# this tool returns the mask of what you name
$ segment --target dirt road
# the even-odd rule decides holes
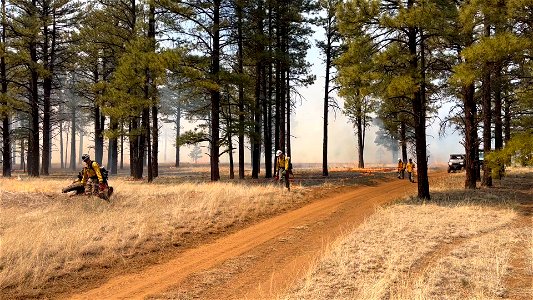
[[[72,297],[75,299],[106,299],[179,298],[199,297],[203,299],[270,299],[281,293],[305,274],[311,264],[316,261],[331,242],[348,230],[359,224],[379,206],[390,201],[416,192],[416,184],[411,184],[406,180],[396,180],[372,186],[356,187],[345,193],[321,199],[301,208],[264,221],[240,231],[194,249],[190,249],[166,263],[149,267],[141,273],[130,274],[112,279],[100,287]]]

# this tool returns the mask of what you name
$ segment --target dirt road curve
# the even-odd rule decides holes
[[[281,293],[304,274],[312,262],[318,258],[330,242],[346,231],[359,224],[379,206],[393,199],[417,192],[415,184],[411,184],[406,180],[398,180],[373,186],[364,186],[355,188],[346,193],[318,200],[304,207],[272,218],[203,246],[189,250],[165,264],[152,266],[140,273],[127,275],[112,279],[100,287],[72,297],[75,299],[141,299],[148,296],[170,298],[182,298],[178,295],[192,294],[203,299],[264,299],[272,298]],[[225,265],[229,261],[239,264],[239,260],[246,261],[231,271],[227,271]],[[202,274],[219,277],[210,281],[202,281]],[[218,271],[208,273],[215,267]],[[199,285],[200,280],[205,283]]]

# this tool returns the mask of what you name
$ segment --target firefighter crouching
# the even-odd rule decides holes
[[[91,160],[89,154],[83,154],[82,159],[84,163],[84,167],[82,173],[82,177],[81,182],[85,187],[85,195],[92,195],[90,194],[98,195],[101,199],[109,200],[109,193],[108,186],[106,181],[103,177],[98,163]]]

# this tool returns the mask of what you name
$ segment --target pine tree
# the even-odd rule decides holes
[[[193,148],[189,154],[189,156],[195,164],[197,163],[198,159],[200,159],[202,156],[202,152],[200,146],[197,144],[195,144]]]
[[[6,59],[7,53],[7,26],[6,5],[6,1],[2,0],[1,6],[2,31],[0,45],[0,78],[1,84],[0,105],[0,116],[2,120],[2,137],[3,141],[2,146],[2,160],[3,170],[2,177],[11,177],[12,165],[11,135],[10,128],[10,115],[8,98],[7,65]]]
[[[436,55],[441,48],[438,42],[442,28],[446,26],[446,15],[452,7],[452,2],[442,1],[409,0],[394,2],[358,1],[347,1],[341,6],[339,16],[339,27],[349,49],[355,48],[359,45],[369,45],[369,51],[361,52],[365,55],[369,55],[373,79],[376,85],[372,87],[372,93],[382,101],[399,103],[402,108],[404,103],[409,103],[409,108],[404,111],[412,122],[415,139],[418,186],[418,197],[424,199],[430,199],[427,171],[426,127],[433,100],[432,79],[438,72],[432,72],[432,67],[438,59]],[[355,63],[353,69],[349,72],[359,73]]]
[[[322,176],[328,176],[328,121],[329,107],[334,106],[335,108],[335,103],[330,96],[330,94],[335,87],[331,88],[329,87],[333,80],[331,74],[333,61],[338,57],[341,48],[339,44],[340,40],[337,23],[336,14],[337,7],[341,1],[337,0],[320,0],[319,3],[320,7],[326,12],[326,16],[318,19],[318,24],[324,28],[326,40],[317,42],[317,46],[325,56],[325,79],[324,96],[323,131],[323,147],[322,170]]]
[[[475,181],[470,169],[477,167],[478,144],[474,141],[477,137],[477,128],[474,121],[476,117],[475,84],[480,82],[481,86],[483,129],[483,146],[485,157],[491,152],[493,122],[495,131],[494,136],[500,149],[501,148],[503,131],[502,116],[502,95],[505,85],[504,66],[509,66],[516,56],[521,52],[525,45],[517,36],[507,30],[506,10],[501,1],[490,1],[482,2],[476,1],[474,2],[463,2],[460,8],[460,18],[462,27],[470,30],[470,36],[469,43],[460,48],[461,64],[455,67],[454,79],[465,83],[464,101],[465,113],[465,148],[467,155],[467,179],[465,184],[466,188],[475,188]],[[483,164],[483,172],[482,185],[488,186],[492,185],[491,169],[489,164]],[[499,165],[498,170],[504,167]]]
[[[371,124],[372,119],[370,115],[375,109],[375,103],[373,93],[377,92],[373,89],[372,78],[367,75],[372,74],[373,66],[370,62],[371,60],[371,50],[372,44],[368,36],[363,35],[359,37],[352,35],[353,39],[347,38],[352,42],[358,46],[351,46],[338,58],[337,62],[339,73],[337,80],[340,86],[339,95],[345,99],[344,106],[344,112],[352,122],[354,126],[357,139],[358,151],[358,168],[364,168],[364,150],[366,130]]]

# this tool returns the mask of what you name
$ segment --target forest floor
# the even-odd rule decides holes
[[[208,183],[208,171],[195,166],[177,169],[167,168],[153,184],[131,181],[124,177],[111,181],[117,192],[109,205],[91,198],[56,195],[65,180],[65,174],[45,179],[24,178],[0,181],[1,198],[0,245],[0,285],[2,298],[65,298],[88,299],[144,298],[159,299],[205,299],[344,298],[412,298],[407,290],[420,290],[420,286],[451,284],[457,277],[464,293],[467,285],[476,286],[475,281],[459,270],[453,280],[431,273],[430,269],[441,270],[452,259],[482,256],[484,249],[479,247],[498,236],[510,237],[492,245],[509,251],[495,258],[502,268],[491,287],[476,288],[476,294],[518,299],[531,292],[531,216],[532,172],[513,173],[490,189],[480,189],[470,193],[460,189],[462,174],[447,174],[442,171],[430,171],[433,201],[419,204],[412,196],[416,194],[416,185],[396,178],[392,169],[355,170],[348,167],[337,167],[326,180],[317,169],[298,169],[290,192],[266,179],[233,181],[223,178],[221,183]],[[356,285],[375,287],[372,294],[361,294]],[[350,264],[333,259],[343,257],[360,262],[349,269]],[[478,267],[474,275],[483,277],[486,268]],[[476,266],[481,261],[494,262],[490,259],[473,260]],[[435,289],[426,288],[423,293],[435,293]]]

